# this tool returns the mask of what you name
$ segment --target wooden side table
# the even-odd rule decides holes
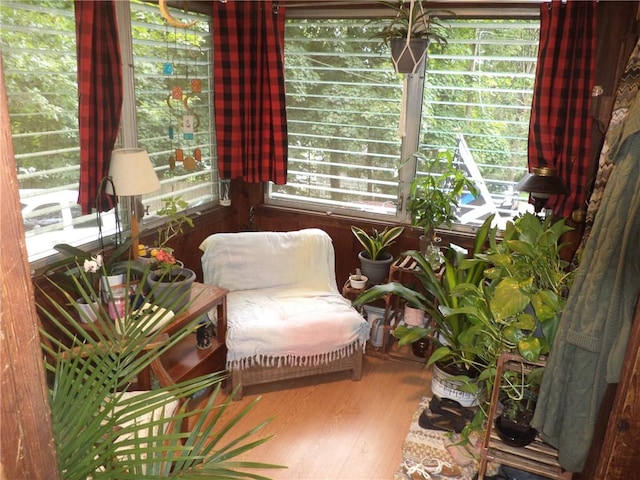
[[[226,303],[227,289],[205,285],[194,281],[191,292],[191,303],[186,311],[177,316],[164,328],[163,333],[171,334],[197,318],[203,316],[212,309],[217,308],[217,325],[215,337],[211,339],[211,346],[203,349],[197,348],[195,333],[186,337],[174,346],[159,359],[168,377],[158,379],[161,384],[176,383],[210,373],[225,370],[227,349],[225,341],[226,335],[227,304]],[[138,380],[141,388],[151,388],[151,376],[148,368]]]

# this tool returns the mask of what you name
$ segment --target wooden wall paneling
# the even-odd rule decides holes
[[[19,199],[18,185],[2,63],[2,57],[0,52],[0,123],[1,127],[0,156],[0,235],[2,247],[0,251],[0,282],[2,289],[0,300],[0,358],[2,373],[0,377],[0,477],[10,479],[58,479],[59,477],[42,356],[38,326]]]
[[[615,391],[615,397],[606,428],[604,439],[600,448],[595,473],[590,478],[601,480],[625,480],[638,477],[640,469],[640,324],[640,297],[639,297],[633,322],[632,329],[622,370],[620,382]]]

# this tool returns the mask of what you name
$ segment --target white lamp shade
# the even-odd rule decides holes
[[[157,190],[161,187],[159,181],[147,152],[139,148],[125,148],[112,151],[111,161],[109,169],[109,175],[112,179],[116,192],[117,196],[132,196],[146,194]],[[114,194],[109,183],[106,187],[107,194]]]

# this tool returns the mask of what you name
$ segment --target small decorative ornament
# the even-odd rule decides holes
[[[169,165],[171,170],[174,170],[176,165],[176,160],[174,155],[172,153],[169,158]]]
[[[199,79],[192,79],[191,82],[191,92],[194,93],[201,93],[202,89],[202,81]]]
[[[183,95],[183,91],[182,87],[178,86],[173,86],[172,89],[172,98],[177,100],[181,100]]]
[[[174,140],[174,131],[173,126],[169,126],[168,129],[168,138],[172,140],[173,138]]]
[[[174,71],[173,64],[168,62],[163,64],[163,74],[168,76],[173,75]]]
[[[183,162],[184,158],[184,153],[182,149],[178,148],[175,152],[175,160],[179,162]]]
[[[183,115],[183,138],[187,140],[192,140],[194,137],[194,129],[193,116],[189,115],[185,115],[184,117]]]
[[[198,349],[205,349],[211,347],[211,324],[208,322],[200,325],[196,331],[196,345]]]
[[[194,155],[195,160],[199,162],[202,158],[202,153],[200,148],[196,148],[193,153]]]
[[[189,171],[192,171],[196,169],[196,162],[193,156],[186,156],[183,163],[184,164],[184,168]]]

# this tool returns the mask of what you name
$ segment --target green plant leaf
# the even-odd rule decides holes
[[[442,346],[435,350],[431,355],[427,363],[427,366],[431,366],[431,365],[444,359],[452,356],[453,354],[452,350],[447,346]]]
[[[431,329],[416,327],[398,326],[392,331],[392,335],[399,340],[398,344],[402,346],[410,344],[416,341],[426,337],[432,333]]]
[[[529,336],[525,338],[518,341],[517,345],[518,351],[522,357],[529,361],[536,361],[539,357],[541,353],[541,347],[540,338]]]
[[[530,314],[525,313],[518,316],[516,320],[511,325],[515,327],[524,330],[531,331],[535,330],[537,324],[534,316]]]
[[[499,283],[496,287],[490,302],[491,311],[498,322],[514,316],[524,310],[529,303],[529,298],[521,289],[518,281],[513,278],[506,278]]]

